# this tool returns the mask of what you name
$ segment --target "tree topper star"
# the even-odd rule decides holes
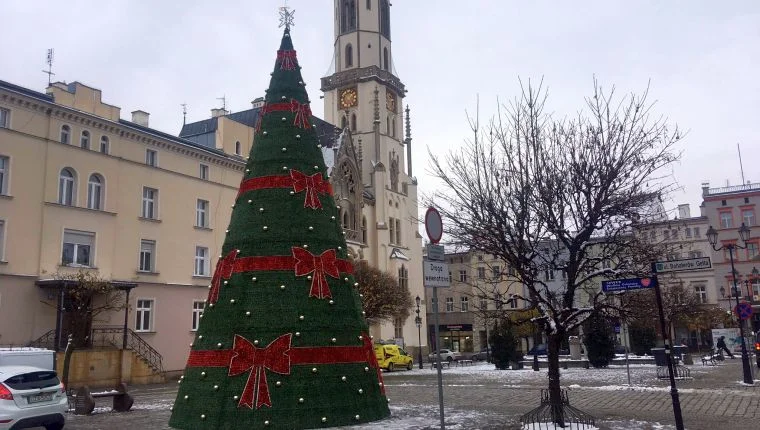
[[[287,30],[294,25],[294,20],[295,10],[290,11],[287,5],[279,8],[280,10],[279,15],[280,13],[280,23],[279,27],[285,26]]]

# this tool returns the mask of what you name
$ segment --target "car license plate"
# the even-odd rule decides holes
[[[32,403],[36,403],[50,401],[52,400],[53,394],[51,393],[41,393],[41,394],[29,396],[27,401],[31,404]]]

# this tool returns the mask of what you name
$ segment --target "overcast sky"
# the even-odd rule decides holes
[[[698,215],[702,181],[709,181],[712,187],[739,184],[741,180],[736,144],[740,142],[746,180],[760,181],[760,1],[601,1],[395,0],[391,10],[394,66],[409,92],[405,101],[411,106],[414,165],[423,192],[429,192],[432,181],[425,175],[427,147],[439,152],[460,145],[470,134],[464,111],[475,109],[476,95],[480,96],[481,116],[490,116],[497,99],[513,99],[519,92],[518,79],[544,79],[550,91],[549,108],[556,115],[574,114],[583,104],[583,97],[590,93],[594,74],[606,88],[615,85],[621,92],[642,91],[651,79],[650,95],[658,101],[656,110],[689,132],[681,147],[683,160],[673,168],[675,177],[682,187],[668,204],[691,203],[693,215]],[[188,122],[209,118],[211,108],[222,106],[219,97],[226,96],[228,110],[248,110],[251,100],[265,93],[281,34],[277,17],[282,0],[108,0],[0,0],[0,79],[43,92],[48,78],[42,72],[47,48],[55,48],[54,79],[70,82],[77,81],[103,90],[103,101],[120,106],[125,120],[136,108],[151,112],[151,127],[177,135],[182,124],[182,102],[188,105]],[[290,0],[289,5],[297,11],[293,37],[316,116],[323,113],[318,80],[330,70],[333,42],[333,0]]]

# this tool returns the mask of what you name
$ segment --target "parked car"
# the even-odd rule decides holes
[[[391,372],[396,369],[405,368],[408,370],[412,370],[413,366],[413,358],[401,348],[396,345],[375,345],[374,349],[376,358],[380,367],[381,368]]]
[[[64,388],[55,371],[30,366],[10,365],[0,367],[0,430],[43,427],[47,430],[58,430],[63,429],[65,422],[64,414],[68,408],[68,400]]]
[[[539,344],[530,349],[526,354],[531,356],[535,355],[539,355],[539,356],[548,354],[548,348],[547,344]],[[569,350],[561,348],[559,352],[560,355],[569,355]]]
[[[441,360],[452,362],[458,360],[461,358],[461,354],[457,351],[452,351],[448,349],[441,349],[440,352]],[[436,353],[434,352],[428,355],[428,359],[432,362],[437,360]]]
[[[471,358],[473,360],[480,361],[491,360],[491,354],[490,349],[486,348],[472,355]]]

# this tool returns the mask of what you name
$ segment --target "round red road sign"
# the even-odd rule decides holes
[[[434,207],[429,207],[425,215],[425,227],[427,235],[432,244],[436,244],[439,242],[442,236],[443,229],[442,220],[440,213]]]
[[[741,320],[747,320],[752,316],[753,312],[751,304],[746,302],[742,302],[737,305],[734,309],[736,315],[740,317]]]

